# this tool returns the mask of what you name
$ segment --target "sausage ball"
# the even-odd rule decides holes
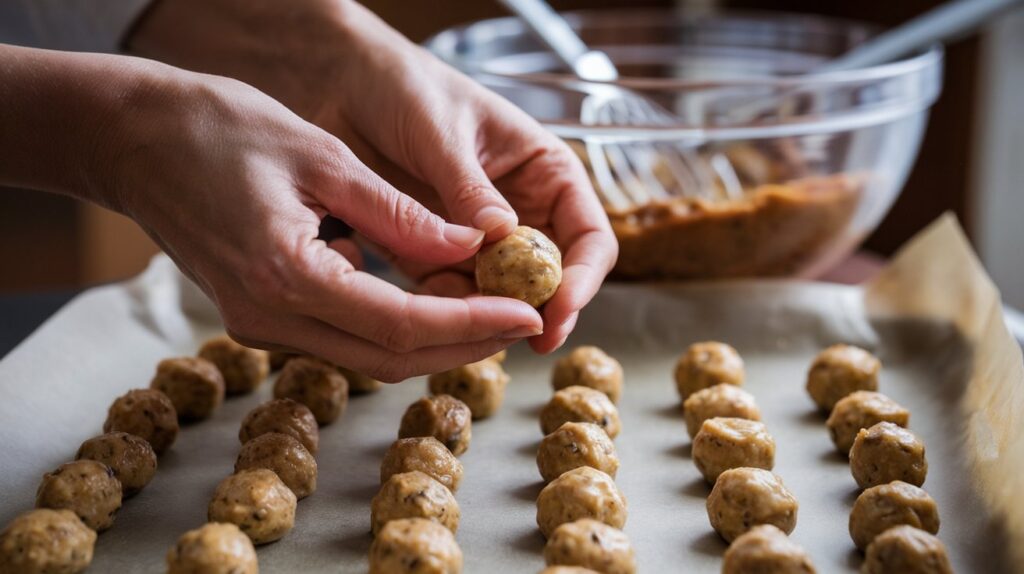
[[[375,536],[387,522],[403,518],[421,518],[436,521],[456,534],[458,528],[461,514],[459,505],[450,490],[432,477],[420,471],[393,474],[383,485],[371,503],[371,530]]]
[[[839,344],[827,348],[819,353],[812,364],[808,373],[806,388],[812,399],[823,412],[830,412],[839,400],[856,391],[876,391],[878,387],[878,374],[881,368],[881,362],[866,350],[850,345]]]
[[[12,520],[0,534],[0,572],[24,574],[77,574],[87,569],[91,562],[97,534],[83,523],[74,512],[67,510],[36,509],[24,513]]]
[[[889,529],[875,537],[867,547],[865,559],[861,570],[861,574],[952,574],[953,572],[944,544],[934,535],[920,529],[906,525],[900,525]]]
[[[486,418],[495,413],[502,404],[509,377],[498,362],[489,358],[481,361],[464,365],[444,372],[431,375],[428,379],[428,391],[434,395],[449,395],[465,403],[470,410],[474,420]]]
[[[380,475],[381,483],[385,483],[392,475],[414,471],[420,471],[438,481],[454,493],[458,488],[463,476],[463,466],[450,450],[433,437],[416,437],[396,440],[387,451],[382,461]]]
[[[166,555],[167,574],[257,574],[259,570],[256,553],[252,540],[234,524],[230,523],[211,522],[183,534]]]
[[[292,399],[307,406],[313,414],[318,424],[323,425],[330,424],[343,414],[348,402],[348,380],[332,365],[314,357],[305,356],[292,359],[285,366],[275,382],[273,393],[276,399]]]
[[[451,531],[435,521],[419,518],[405,518],[389,521],[378,533],[369,549],[369,574],[401,574],[405,573],[440,574],[461,574],[463,565],[463,555]]]
[[[773,525],[763,524],[754,527],[737,538],[725,552],[721,573],[728,574],[766,573],[771,574],[815,574],[816,571],[807,553],[783,532]]]
[[[542,440],[537,453],[537,467],[545,482],[550,482],[569,470],[585,466],[597,469],[614,478],[619,466],[619,461],[614,444],[603,429],[592,423],[584,423],[568,422]]]
[[[208,521],[213,522],[224,522],[237,525],[256,545],[277,541],[293,529],[297,499],[295,495],[272,470],[259,468],[243,470],[225,478],[217,487],[208,508]]]
[[[222,373],[228,395],[246,394],[254,391],[269,374],[269,354],[265,351],[246,347],[236,342],[227,336],[220,336],[206,342],[199,350],[198,356],[215,364]]]
[[[304,498],[316,491],[318,471],[316,460],[300,442],[292,436],[279,433],[266,433],[253,438],[243,445],[237,458],[234,469],[236,473],[246,469],[265,468],[273,471],[295,495],[298,500]]]
[[[366,375],[341,366],[337,366],[338,371],[345,377],[348,382],[349,388],[349,393],[354,395],[359,394],[366,394],[374,392],[378,390],[383,386],[382,382]]]
[[[472,415],[467,405],[453,396],[441,395],[423,397],[408,407],[401,420],[398,436],[404,438],[432,436],[441,442],[456,456],[461,455],[469,448],[471,437],[471,423]]]
[[[617,408],[604,393],[587,387],[579,386],[572,386],[555,392],[550,400],[540,412],[540,423],[542,431],[545,435],[552,433],[567,422],[583,422],[596,424],[600,427],[613,439],[618,435],[621,429],[621,424]]]
[[[225,394],[225,384],[220,370],[211,362],[201,358],[191,357],[181,357],[162,360],[158,365],[156,373],[150,384],[150,388],[163,392],[171,401],[179,418],[183,420],[200,420],[208,417],[222,404]]]
[[[693,344],[681,355],[677,362],[674,375],[677,389],[682,401],[686,400],[690,395],[700,390],[721,384],[742,385],[745,377],[744,364],[738,352],[731,346],[720,342],[708,341]]]
[[[152,480],[157,468],[157,456],[149,443],[138,436],[122,432],[111,432],[89,439],[82,443],[76,455],[76,460],[84,459],[97,461],[109,467],[121,485],[123,497],[129,497],[139,492]]]
[[[910,415],[908,410],[883,394],[871,391],[856,391],[839,400],[835,405],[827,421],[827,425],[833,442],[840,453],[847,456],[859,431],[881,422],[889,422],[905,428],[908,424]]]
[[[869,488],[860,494],[855,502],[849,518],[849,532],[858,549],[864,550],[875,537],[894,526],[907,525],[935,534],[939,531],[940,520],[936,503],[922,488],[900,481],[894,481],[890,483]]]
[[[133,434],[149,442],[156,454],[160,455],[168,449],[176,439],[179,429],[177,413],[170,399],[163,393],[154,389],[133,389],[115,400],[108,410],[108,415],[103,427],[105,433],[117,431]]]
[[[910,431],[890,422],[881,422],[858,432],[853,445],[849,452],[851,473],[861,489],[900,480],[919,487],[925,482],[928,466],[925,456],[925,447],[922,441]]]
[[[475,274],[477,286],[482,294],[518,299],[538,308],[550,299],[558,289],[562,279],[561,254],[557,246],[546,236],[538,230],[525,226],[519,226],[508,236],[480,249],[477,255]]]
[[[697,435],[704,421],[716,417],[726,417],[760,421],[761,415],[753,396],[737,386],[730,384],[719,384],[693,393],[684,401],[683,410],[687,431],[691,439]]]
[[[563,524],[553,531],[548,539],[543,552],[545,561],[548,566],[578,566],[606,574],[634,574],[637,570],[634,550],[627,536],[620,530],[597,520],[586,518]]]
[[[65,463],[52,472],[45,474],[36,494],[36,508],[65,509],[73,511],[85,525],[99,532],[107,529],[113,525],[115,515],[122,503],[122,488],[110,467],[92,460],[80,460],[72,462]]]
[[[734,468],[746,467],[770,470],[774,467],[775,442],[763,423],[739,418],[722,418],[716,417],[705,421],[693,441],[692,450],[693,461],[707,482],[713,484],[724,471]]]
[[[555,391],[574,386],[588,387],[604,393],[610,398],[613,403],[617,403],[621,396],[623,385],[623,370],[620,363],[596,346],[581,346],[572,350],[569,355],[563,357],[556,362],[552,376],[552,384]]]
[[[536,520],[541,531],[547,538],[559,525],[583,518],[591,518],[621,529],[627,520],[627,501],[611,477],[604,472],[588,467],[578,467],[563,474],[544,487],[538,496]]]
[[[718,478],[706,503],[707,513],[712,527],[729,543],[757,525],[772,524],[787,534],[791,533],[797,524],[798,502],[779,477],[770,471],[756,468],[737,468],[724,471]]]
[[[264,403],[251,410],[243,420],[239,433],[239,440],[243,445],[251,439],[263,434],[274,432],[288,435],[297,439],[314,456],[318,451],[319,433],[318,426],[314,416],[308,407],[291,399],[275,399]]]

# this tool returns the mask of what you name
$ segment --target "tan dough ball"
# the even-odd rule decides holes
[[[157,469],[157,456],[149,443],[138,436],[121,432],[111,432],[89,439],[82,443],[76,455],[76,460],[87,459],[99,462],[110,468],[121,485],[123,497],[129,497],[139,492],[151,481]]]
[[[869,488],[859,495],[850,514],[849,523],[849,532],[857,548],[863,550],[877,536],[891,527],[902,525],[908,525],[935,534],[939,529],[940,521],[936,503],[922,488],[900,481],[894,481],[890,483]]]
[[[721,384],[742,385],[745,377],[744,364],[738,352],[731,346],[720,342],[708,341],[691,344],[677,362],[675,370],[676,387],[682,401],[686,400],[690,395],[700,390]]]
[[[550,400],[540,412],[540,423],[542,431],[545,435],[552,433],[567,422],[583,422],[596,424],[600,427],[613,439],[618,435],[621,429],[621,424],[617,408],[604,393],[587,387],[577,386],[572,386],[555,392]]]
[[[449,395],[465,403],[470,410],[474,420],[486,418],[494,414],[502,404],[509,377],[503,369],[500,363],[491,359],[486,359],[481,361],[464,365],[444,372],[431,375],[428,379],[429,392],[434,395]]]
[[[290,399],[274,399],[258,406],[249,412],[243,420],[239,433],[239,440],[243,445],[251,439],[263,434],[274,432],[289,435],[301,442],[311,454],[315,455],[318,451],[319,433],[318,426],[314,416],[307,406]]]
[[[366,394],[375,392],[383,386],[382,382],[371,377],[344,367],[337,366],[338,371],[345,377],[349,384],[349,392],[354,395],[361,394]]]
[[[75,513],[87,527],[100,532],[109,528],[113,525],[116,513],[122,504],[122,488],[110,467],[92,460],[80,460],[72,462],[65,463],[52,472],[45,474],[36,494],[36,508],[66,509]]]
[[[748,467],[772,470],[774,466],[775,442],[763,423],[739,418],[722,418],[716,417],[705,421],[693,441],[692,450],[693,461],[707,482],[713,484],[724,471],[734,468]]]
[[[208,508],[208,521],[213,522],[223,522],[237,525],[256,545],[277,541],[293,529],[297,499],[295,495],[272,470],[259,468],[243,470],[227,477],[218,485]]]
[[[225,394],[225,383],[220,371],[212,362],[197,357],[181,357],[162,360],[158,365],[156,373],[149,387],[165,394],[171,401],[179,418],[183,420],[199,420],[207,418],[222,404]]]
[[[607,395],[613,403],[617,403],[620,399],[623,387],[623,370],[620,363],[596,346],[580,346],[572,350],[569,355],[563,357],[556,362],[552,376],[552,384],[555,391],[574,386],[582,386],[597,390]]]
[[[477,286],[483,295],[508,297],[521,300],[536,308],[540,307],[556,293],[562,279],[561,254],[557,246],[546,236],[538,230],[525,226],[519,226],[508,236],[480,249],[477,255],[475,273]]]
[[[169,551],[166,557],[168,567],[167,574],[258,574],[258,563],[255,549],[250,538],[234,524],[230,523],[211,522],[183,534]]]
[[[385,483],[392,475],[414,471],[419,471],[430,476],[448,488],[454,493],[458,488],[463,476],[463,466],[447,447],[433,437],[415,437],[396,440],[387,451],[382,461],[380,476],[381,483]]]
[[[600,573],[592,569],[576,566],[550,566],[543,569],[539,574],[600,574]]]
[[[900,480],[919,487],[925,482],[928,468],[923,442],[910,431],[890,422],[881,422],[858,432],[853,445],[849,452],[851,472],[860,489]]]
[[[222,373],[228,395],[246,394],[255,390],[268,375],[270,370],[269,353],[265,351],[246,347],[236,342],[227,336],[221,336],[208,341],[199,349],[198,356],[215,364]]]
[[[441,442],[456,456],[463,454],[469,447],[472,434],[471,423],[472,415],[467,405],[453,396],[441,395],[423,397],[408,407],[400,421],[399,438],[406,438],[432,436]]]
[[[301,355],[284,351],[268,351],[268,362],[270,371],[275,372],[283,368],[286,363],[292,359]]]
[[[828,347],[817,355],[808,373],[806,388],[812,399],[822,411],[829,412],[840,399],[856,391],[878,391],[878,374],[881,368],[881,362],[866,350],[850,345],[839,344]]]
[[[348,381],[333,365],[312,357],[305,356],[292,359],[285,366],[275,382],[273,393],[276,399],[292,399],[307,406],[313,414],[319,425],[326,425],[332,423],[342,415],[348,403]]]
[[[737,538],[725,552],[721,574],[748,574],[752,573],[775,574],[815,574],[816,570],[806,552],[783,532],[773,525],[766,524],[755,526]]]
[[[0,533],[0,572],[12,574],[77,574],[86,570],[91,562],[97,535],[95,531],[89,528],[70,510],[35,509],[21,514],[11,521]]]
[[[537,467],[545,482],[550,482],[570,470],[585,466],[597,469],[614,478],[620,465],[614,444],[604,431],[595,424],[568,422],[542,440],[537,453]]]
[[[693,393],[684,402],[683,411],[688,433],[691,439],[696,436],[705,420],[717,417],[739,418],[755,421],[759,421],[761,417],[760,412],[752,395],[735,385],[729,384],[719,384]]]
[[[102,429],[106,433],[117,431],[133,434],[149,442],[156,454],[159,455],[166,451],[175,441],[179,430],[179,425],[176,411],[170,399],[160,391],[152,389],[133,389],[116,399],[109,409],[107,418]]]
[[[463,555],[451,531],[434,521],[421,518],[404,518],[390,521],[379,531],[370,548],[369,555],[369,574],[404,574],[408,573],[425,574],[461,574],[463,566]]]
[[[634,550],[627,536],[620,530],[599,521],[586,518],[563,524],[556,529],[548,539],[544,549],[544,558],[547,565],[576,566],[587,568],[605,574],[635,574],[637,570]]]
[[[244,470],[262,468],[272,470],[299,499],[305,498],[315,492],[317,484],[318,469],[316,460],[300,442],[292,436],[279,433],[267,433],[255,437],[245,443],[242,447],[237,458],[234,469],[236,473]]]
[[[731,542],[754,526],[764,524],[772,524],[787,534],[792,532],[796,525],[798,509],[798,502],[779,477],[770,471],[756,468],[738,468],[725,471],[718,478],[705,504],[711,525],[727,542]]]
[[[507,358],[507,353],[508,355],[507,349],[504,349],[489,357],[488,359],[495,361],[499,363],[504,363]]]
[[[456,534],[458,528],[461,514],[459,505],[450,490],[432,477],[419,470],[391,475],[371,502],[371,530],[375,536],[387,522],[392,520],[406,518],[421,518],[436,521]]]
[[[583,518],[591,518],[617,528],[622,528],[625,524],[628,515],[626,499],[611,477],[604,472],[588,467],[579,467],[564,473],[543,488],[537,499],[537,523],[542,533],[547,537],[560,525]]]
[[[861,574],[952,574],[953,572],[944,544],[934,535],[911,526],[903,525],[891,528],[880,534],[868,545],[864,562],[861,569]]]
[[[859,431],[871,427],[880,422],[889,422],[905,428],[909,422],[909,411],[883,394],[871,391],[856,391],[839,400],[835,405],[827,421],[827,425],[833,442],[840,453],[846,456],[849,452]]]

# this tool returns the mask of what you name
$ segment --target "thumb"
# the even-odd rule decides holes
[[[488,240],[497,240],[510,234],[518,224],[518,216],[506,200],[494,186],[482,168],[475,154],[454,150],[445,154],[443,160],[434,165],[426,176],[430,184],[436,190],[453,221],[485,231]]]

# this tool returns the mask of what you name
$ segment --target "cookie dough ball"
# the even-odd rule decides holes
[[[316,491],[318,469],[316,460],[302,444],[292,436],[279,433],[266,433],[253,438],[243,445],[237,458],[234,469],[236,473],[243,470],[261,468],[272,470],[300,500]]]
[[[225,394],[225,384],[220,371],[213,363],[202,358],[190,357],[181,357],[162,360],[158,365],[156,373],[149,387],[165,394],[171,401],[179,418],[183,420],[200,420],[208,417],[222,404]]]
[[[97,531],[104,531],[113,525],[115,515],[122,503],[122,488],[110,467],[92,460],[80,460],[72,462],[65,463],[52,472],[45,474],[36,494],[36,508],[66,509],[75,513],[85,525]]]
[[[746,467],[770,470],[774,467],[775,442],[763,423],[739,418],[722,418],[716,417],[705,421],[693,441],[692,450],[693,461],[707,482],[713,484],[724,471],[734,468]]]
[[[578,566],[606,574],[634,574],[637,570],[634,550],[627,536],[620,530],[599,521],[586,518],[560,525],[549,537],[544,549],[544,559],[548,566]]]
[[[617,528],[622,528],[627,520],[627,501],[613,480],[608,474],[590,467],[579,467],[564,473],[547,485],[538,495],[536,520],[541,531],[547,538],[559,525],[583,518],[591,518]]]
[[[284,351],[268,351],[268,360],[270,371],[275,372],[281,370],[285,364],[293,358],[301,356],[297,354]]]
[[[890,422],[881,422],[858,432],[853,445],[849,452],[851,472],[860,489],[900,480],[919,487],[925,482],[928,468],[923,442],[910,431]]]
[[[569,355],[563,357],[556,362],[552,376],[552,384],[555,391],[574,386],[588,387],[599,391],[607,395],[613,403],[617,403],[621,396],[623,385],[623,371],[620,363],[596,346],[581,346],[572,350]]]
[[[827,421],[827,425],[833,442],[840,453],[846,456],[849,452],[859,431],[881,422],[889,422],[905,428],[908,424],[910,415],[908,410],[883,394],[871,391],[856,391],[839,400],[835,405]]]
[[[815,574],[816,571],[806,552],[783,532],[773,525],[757,525],[737,538],[725,552],[721,573],[728,574],[764,573],[771,574]]]
[[[385,483],[392,475],[414,471],[420,471],[435,479],[454,493],[458,488],[463,476],[463,466],[450,450],[433,437],[416,437],[396,440],[387,451],[382,462],[380,476],[381,483]]]
[[[239,440],[243,445],[253,438],[260,435],[274,432],[288,435],[297,439],[313,455],[317,454],[319,438],[319,429],[314,416],[308,407],[291,399],[275,399],[262,404],[250,411],[243,420],[239,433]]]
[[[297,499],[295,495],[272,470],[259,468],[243,470],[224,479],[217,487],[208,508],[208,520],[212,522],[224,522],[236,525],[257,545],[277,541],[293,529]]]
[[[167,574],[258,574],[258,565],[256,552],[251,540],[235,524],[212,522],[183,534],[169,551],[166,557],[168,567]]]
[[[154,389],[133,389],[115,400],[108,410],[108,415],[103,427],[105,433],[117,431],[133,434],[149,442],[156,454],[160,455],[168,449],[176,439],[179,429],[177,413],[170,399],[163,393]]]
[[[453,532],[457,532],[461,514],[459,506],[450,490],[432,477],[420,471],[393,474],[383,485],[371,504],[371,529],[375,536],[385,524],[392,520],[406,518],[421,518],[436,521]]]
[[[37,509],[23,513],[10,522],[0,533],[0,572],[15,574],[77,574],[84,571],[91,564],[97,533],[84,524],[73,511],[67,510]]]
[[[557,246],[540,231],[526,226],[519,226],[507,237],[482,248],[477,255],[475,274],[478,288],[483,295],[501,296],[518,299],[538,308],[550,299],[558,289],[562,279],[561,254]]]
[[[471,411],[465,403],[449,395],[443,394],[421,398],[408,407],[401,420],[398,438],[424,437],[431,436],[442,442],[455,456],[462,455],[469,447],[471,436]]]
[[[869,488],[859,495],[850,514],[849,523],[849,532],[858,549],[864,550],[875,537],[894,526],[907,525],[935,534],[939,529],[940,521],[936,503],[922,488],[900,481],[894,481],[890,483]]]
[[[375,392],[383,386],[382,382],[366,375],[357,372],[347,368],[338,366],[337,369],[348,381],[350,394],[366,394]]]
[[[537,465],[544,482],[550,482],[570,470],[585,466],[597,469],[614,478],[620,465],[614,444],[603,429],[592,423],[584,423],[568,422],[542,440],[537,455]]]
[[[856,391],[876,391],[878,387],[878,374],[881,368],[881,362],[866,350],[850,345],[839,344],[827,348],[818,354],[809,370],[806,387],[812,399],[822,411],[829,412],[840,399]]]
[[[677,362],[674,375],[677,389],[682,401],[686,400],[690,395],[700,390],[721,384],[742,385],[745,377],[743,360],[734,348],[724,343],[712,341],[700,342],[690,345]]]
[[[390,521],[379,531],[370,548],[369,555],[369,574],[461,574],[463,565],[463,556],[451,530],[434,521],[421,518],[405,518]]]
[[[348,401],[348,381],[333,365],[312,357],[296,357],[287,363],[276,380],[273,391],[275,399],[292,399],[307,406],[313,414],[318,424],[325,425],[332,423],[344,412]]]
[[[215,364],[222,373],[228,395],[246,394],[254,391],[268,375],[270,370],[269,355],[266,351],[246,347],[225,336],[221,336],[208,341],[199,349],[198,356]]]
[[[428,379],[429,392],[435,395],[449,395],[465,403],[470,410],[474,420],[486,418],[495,413],[502,404],[509,377],[498,362],[491,359],[486,359],[481,361],[464,365],[444,372],[431,375]]]
[[[567,422],[583,422],[596,424],[600,427],[613,439],[619,434],[621,427],[618,411],[607,395],[599,391],[583,386],[571,386],[556,392],[540,413],[540,423],[542,431],[545,435],[552,433]]]
[[[728,417],[759,421],[761,416],[753,396],[735,385],[729,384],[720,384],[693,393],[684,402],[683,411],[688,433],[692,440],[700,430],[704,421],[716,417]]]
[[[111,432],[86,440],[80,447],[76,455],[76,460],[92,460],[102,463],[111,469],[115,477],[121,484],[123,497],[129,497],[141,491],[152,479],[157,469],[157,456],[149,443],[138,436],[122,432]]]
[[[754,526],[764,524],[774,525],[787,534],[791,533],[797,524],[798,502],[779,477],[770,471],[756,468],[737,468],[724,471],[718,478],[705,504],[711,525],[726,542],[731,542]]]
[[[865,560],[861,570],[861,574],[952,574],[953,570],[950,564],[944,544],[934,535],[914,527],[905,525],[891,528],[876,537],[867,547]]]

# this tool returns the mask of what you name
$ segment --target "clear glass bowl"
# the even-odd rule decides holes
[[[628,280],[691,279],[751,276],[813,276],[826,270],[851,251],[876,227],[899,193],[916,156],[931,106],[940,93],[942,53],[938,46],[894,63],[850,71],[820,72],[819,67],[871,36],[874,30],[866,24],[815,17],[770,13],[721,13],[690,15],[668,10],[623,10],[571,13],[567,17],[588,44],[609,54],[623,76],[611,86],[648,99],[675,115],[670,122],[606,125],[593,103],[609,91],[608,84],[581,81],[567,72],[515,18],[487,20],[444,31],[427,41],[428,49],[531,114],[550,130],[567,140],[586,163],[620,242],[621,254],[614,275]],[[702,174],[722,159],[737,177],[743,191],[726,193],[720,181],[697,187],[670,169],[679,156],[699,163]],[[616,169],[616,159],[627,158],[629,169]]]

